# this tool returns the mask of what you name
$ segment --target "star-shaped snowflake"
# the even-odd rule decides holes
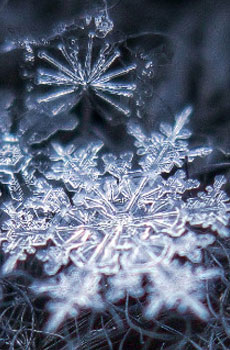
[[[87,49],[84,58],[82,58],[82,53],[80,49],[78,39],[63,40],[57,44],[54,57],[48,50],[40,50],[38,54],[39,59],[48,64],[47,68],[42,67],[38,69],[35,79],[35,84],[51,87],[51,91],[36,98],[39,105],[46,105],[50,104],[53,116],[71,108],[76,105],[83,95],[91,92],[104,101],[125,115],[129,115],[130,110],[120,102],[120,97],[124,97],[128,98],[132,97],[136,86],[132,82],[126,83],[118,80],[136,68],[135,64],[113,69],[113,64],[117,65],[118,60],[121,55],[120,51],[109,44],[103,44],[99,51],[95,48],[94,41],[99,40],[92,31],[88,35]]]
[[[10,217],[2,224],[1,240],[4,251],[10,256],[5,265],[5,271],[12,269],[18,260],[26,259],[27,255],[36,253],[37,258],[44,263],[44,270],[49,275],[53,275],[34,289],[39,293],[47,293],[52,299],[48,307],[53,316],[47,329],[54,330],[67,317],[78,314],[81,307],[97,309],[105,308],[106,302],[114,303],[128,295],[135,298],[140,297],[147,293],[148,308],[143,312],[148,319],[156,317],[163,308],[175,308],[180,312],[191,312],[203,319],[208,319],[208,312],[203,304],[204,295],[203,288],[203,281],[221,276],[220,270],[205,268],[202,264],[203,250],[213,243],[217,235],[224,238],[229,235],[230,200],[222,188],[227,180],[222,176],[217,176],[213,184],[206,187],[202,192],[198,192],[200,184],[197,180],[189,179],[182,167],[187,159],[190,163],[197,157],[207,156],[212,150],[205,147],[190,149],[187,140],[191,134],[185,127],[192,108],[187,108],[177,116],[173,126],[161,122],[160,131],[147,134],[138,124],[129,124],[129,132],[135,139],[136,152],[140,166],[134,167],[134,153],[124,153],[119,156],[111,154],[100,155],[102,142],[90,142],[76,150],[71,144],[64,147],[54,142],[48,167],[39,169],[47,179],[54,181],[62,181],[68,191],[70,200],[63,189],[50,184],[41,176],[30,187],[30,196],[15,207],[8,204],[1,209]],[[143,276],[149,280],[144,288],[143,284]]]

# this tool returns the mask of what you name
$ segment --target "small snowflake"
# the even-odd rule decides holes
[[[45,282],[41,283],[42,282],[35,283],[32,288],[36,294],[48,294],[53,300],[48,303],[48,308],[52,316],[47,325],[46,331],[53,332],[63,321],[67,317],[75,317],[79,314],[80,308],[84,307],[87,308],[91,308],[98,311],[103,309],[103,302],[98,292],[99,288],[100,276],[96,273],[86,270],[80,270],[70,266],[65,272],[61,273]]]
[[[185,265],[181,265],[177,260],[169,263],[159,265],[153,268],[149,276],[151,282],[151,286],[148,289],[149,296],[148,297],[149,302],[146,308],[145,313],[146,318],[151,319],[157,316],[160,310],[164,307],[168,309],[177,308],[179,312],[184,313],[189,310],[196,314],[201,319],[206,320],[209,315],[207,310],[202,301],[205,297],[203,281],[219,277],[220,273],[219,269],[205,269],[201,267],[194,268],[191,264],[187,263]]]
[[[188,222],[192,225],[198,225],[204,228],[211,227],[213,231],[217,231],[220,236],[227,237],[229,236],[229,231],[227,225],[229,221],[229,217],[228,213],[230,210],[230,206],[229,199],[225,192],[221,190],[222,186],[226,183],[226,179],[222,176],[217,176],[215,179],[214,185],[206,187],[206,192],[199,192],[197,198],[189,198],[187,202],[187,208],[188,212],[187,217]]]
[[[113,27],[109,26],[110,30],[105,31],[110,22],[106,22],[106,28],[103,27],[105,21],[101,15],[94,19],[95,28],[91,28],[92,21],[85,23],[80,33],[77,32],[81,29],[76,27],[76,34],[71,27],[68,34],[67,28],[60,38],[53,38],[48,48],[40,49],[37,54],[40,66],[36,71],[34,83],[37,88],[38,93],[35,98],[29,97],[27,103],[29,109],[34,108],[42,110],[52,116],[56,116],[71,109],[76,106],[83,96],[90,96],[91,93],[111,106],[124,115],[129,115],[131,110],[122,103],[121,99],[132,97],[135,89],[136,85],[131,82],[124,82],[122,78],[127,78],[128,73],[136,69],[136,65],[132,64],[125,66],[118,65],[122,53],[115,46],[104,40],[101,45],[101,38],[104,38]],[[105,33],[102,37],[98,33]],[[83,37],[87,37],[87,44]]]

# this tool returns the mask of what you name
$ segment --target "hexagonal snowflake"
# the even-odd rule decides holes
[[[75,152],[71,147],[67,153],[55,146],[58,156],[51,155],[51,163],[46,176],[53,179],[60,179],[63,170],[63,180],[67,188],[74,193],[71,206],[62,216],[63,224],[56,227],[60,240],[53,239],[53,246],[44,248],[36,256],[45,263],[45,269],[48,274],[55,274],[62,265],[72,263],[76,272],[70,274],[68,283],[74,286],[75,294],[71,291],[66,293],[61,301],[49,287],[55,277],[42,282],[38,292],[46,293],[52,298],[52,322],[47,326],[49,330],[57,327],[64,318],[83,307],[96,307],[100,308],[108,302],[115,302],[127,295],[138,298],[147,292],[149,305],[145,312],[147,318],[156,317],[162,308],[176,308],[180,312],[192,312],[202,319],[207,319],[208,312],[202,302],[204,297],[203,288],[203,281],[221,276],[219,269],[205,269],[202,265],[202,250],[214,242],[217,234],[223,237],[230,234],[227,226],[230,216],[230,200],[221,188],[226,183],[223,176],[216,177],[213,186],[208,186],[205,191],[196,195],[199,184],[198,180],[187,179],[184,171],[175,169],[183,166],[185,160],[192,161],[197,157],[207,155],[212,151],[206,147],[190,150],[186,139],[191,135],[185,128],[191,109],[187,108],[177,117],[174,127],[161,123],[160,133],[154,132],[148,137],[138,125],[130,125],[129,130],[136,139],[137,153],[140,157],[140,168],[133,169],[131,153],[124,153],[120,157],[110,154],[103,155],[100,159],[105,165],[96,166],[101,144],[93,143]],[[97,277],[96,288],[88,301],[83,303],[77,299],[81,293],[81,285],[87,283],[88,275]],[[146,287],[142,286],[143,276],[147,276],[149,282]],[[193,190],[193,197],[186,198],[185,194]],[[208,228],[208,232],[200,231],[201,227]],[[180,257],[186,260],[185,265],[180,261]],[[76,186],[70,185],[76,178]],[[82,183],[84,173],[87,181]],[[101,284],[104,279],[108,282]],[[65,169],[72,169],[68,173]],[[92,299],[96,303],[92,306]]]

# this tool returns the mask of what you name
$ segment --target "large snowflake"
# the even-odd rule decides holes
[[[189,310],[202,319],[207,319],[208,312],[202,302],[205,295],[203,288],[205,280],[218,276],[220,272],[215,268],[206,270],[202,265],[202,250],[214,242],[217,235],[224,237],[229,235],[228,227],[230,207],[229,199],[221,188],[226,183],[223,176],[216,176],[213,186],[206,187],[202,192],[198,192],[199,181],[186,178],[186,174],[182,168],[186,160],[191,163],[195,158],[208,155],[212,149],[204,147],[190,150],[187,140],[191,134],[185,127],[192,109],[186,108],[176,119],[174,127],[162,122],[159,133],[155,132],[148,135],[136,124],[131,123],[128,128],[130,133],[135,139],[140,168],[133,168],[133,153],[124,153],[119,157],[112,154],[104,154],[97,159],[103,145],[99,142],[90,143],[76,150],[71,146],[62,146],[54,142],[49,165],[43,172],[48,181],[62,181],[72,200],[65,199],[65,193],[43,181],[39,190],[32,189],[30,197],[14,210],[2,208],[10,217],[2,227],[3,249],[15,257],[14,262],[21,259],[18,249],[23,249],[23,254],[33,253],[35,249],[39,249],[35,256],[44,263],[45,271],[48,275],[55,275],[35,284],[33,288],[36,293],[47,293],[51,298],[49,307],[52,317],[48,325],[49,330],[55,329],[66,317],[77,314],[82,307],[101,309],[109,302],[114,303],[128,295],[137,298],[147,293],[148,306],[144,312],[147,318],[155,318],[162,308],[177,308],[180,313]],[[37,228],[35,219],[31,217],[31,210],[35,211],[38,216],[40,207],[46,211],[46,224],[45,228],[41,217]],[[147,276],[148,282],[146,287],[143,286],[143,276]],[[20,218],[24,219],[29,227],[29,232]],[[59,268],[72,264],[59,273]],[[47,193],[52,193],[52,200],[48,199]],[[7,267],[15,265],[6,263]]]

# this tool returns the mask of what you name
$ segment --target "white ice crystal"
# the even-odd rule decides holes
[[[203,281],[214,278],[219,276],[220,272],[218,269],[205,269],[200,266],[196,268],[188,263],[181,265],[177,260],[169,263],[163,263],[153,268],[149,276],[151,284],[148,288],[149,297],[148,295],[149,302],[146,308],[145,314],[148,319],[151,319],[156,316],[163,307],[170,309],[175,308],[184,313],[185,311],[190,310],[203,320],[207,319],[209,315],[206,307],[202,304],[202,300],[205,297]]]
[[[103,309],[103,302],[99,294],[99,286],[100,278],[98,274],[90,271],[77,269],[73,267],[70,267],[64,272],[44,283],[34,283],[33,288],[36,293],[48,293],[54,300],[49,302],[48,308],[52,316],[48,323],[47,328],[48,331],[52,331],[57,328],[62,321],[67,317],[75,317],[79,314],[80,308],[91,308],[98,311]]]
[[[204,281],[216,277],[219,272],[215,269],[205,269],[202,265],[202,251],[214,242],[216,236],[226,237],[229,233],[230,202],[225,192],[221,189],[225,182],[223,176],[216,176],[213,186],[209,186],[202,192],[198,192],[199,184],[197,180],[187,179],[184,170],[180,169],[186,161],[192,162],[195,158],[208,155],[212,150],[204,147],[190,150],[187,140],[191,134],[185,127],[192,108],[187,108],[176,117],[174,127],[162,122],[159,133],[155,132],[148,135],[136,124],[129,124],[129,132],[135,139],[140,167],[133,168],[133,153],[124,153],[119,156],[108,154],[100,155],[102,144],[94,141],[76,150],[72,145],[64,147],[54,142],[49,165],[41,170],[49,181],[57,180],[62,181],[68,191],[71,201],[66,195],[64,191],[39,178],[32,185],[28,185],[30,196],[15,207],[15,203],[7,204],[1,210],[10,217],[2,223],[1,236],[4,251],[14,259],[14,263],[6,263],[5,271],[12,269],[18,260],[37,249],[36,257],[43,262],[45,271],[50,277],[32,287],[35,292],[48,294],[51,299],[49,306],[52,317],[47,329],[54,330],[67,317],[78,314],[80,308],[102,309],[109,302],[116,302],[128,295],[138,298],[147,293],[148,306],[145,312],[147,318],[154,318],[163,309],[175,308],[180,312],[190,311],[203,319],[207,319],[208,312],[202,302],[204,297],[203,288]],[[149,282],[145,288],[142,283],[144,275]],[[67,264],[71,264],[71,269],[66,269]],[[65,269],[59,273],[60,267]]]
[[[6,201],[2,204],[1,209],[5,216],[4,220],[1,224],[0,241],[2,244],[2,248],[5,253],[9,253],[9,257],[1,269],[5,274],[15,268],[17,261],[26,260],[27,254],[31,254],[35,253],[37,247],[46,245],[47,241],[56,237],[56,241],[59,242],[59,238],[58,233],[55,229],[62,219],[59,215],[64,213],[68,208],[70,204],[69,199],[61,188],[54,189],[44,180],[37,179],[37,181],[34,179],[33,185],[30,185],[31,195],[20,202],[16,201]]]
[[[72,190],[83,189],[92,189],[94,182],[95,184],[100,173],[96,167],[96,161],[95,163],[96,154],[101,148],[103,145],[101,141],[96,143],[91,143],[87,146],[82,149],[79,149],[75,151],[73,146],[68,147],[64,148],[57,144],[53,143],[53,146],[55,153],[51,159],[56,162],[52,164],[50,172],[45,174],[48,179],[58,180],[62,180],[66,185],[67,189]]]
[[[25,181],[29,176],[28,166],[30,162],[32,157],[28,154],[22,151],[21,147],[20,147],[18,138],[8,133],[1,135],[0,142],[0,179],[1,183],[9,185],[9,190],[12,198],[18,201],[22,200],[23,194],[18,179],[18,174],[24,177]]]
[[[119,98],[128,98],[132,97],[136,86],[131,82],[124,82],[122,78],[137,67],[134,63],[126,66],[119,64],[121,54],[120,50],[110,43],[98,38],[98,32],[105,33],[104,38],[108,32],[103,27],[103,18],[100,16],[95,19],[95,28],[91,28],[88,23],[84,25],[84,31],[87,32],[87,43],[82,38],[82,34],[69,34],[65,33],[58,41],[54,37],[55,44],[48,48],[40,49],[37,56],[39,60],[39,67],[36,72],[34,83],[40,88],[44,87],[43,91],[47,91],[37,95],[35,103],[43,109],[48,109],[52,116],[59,114],[74,107],[85,94],[92,93],[107,103],[121,113],[125,115],[129,115],[130,111],[128,107],[124,106]]]
[[[32,41],[24,40],[21,47],[24,51],[25,62],[23,70],[24,76],[27,80],[25,98],[25,113],[20,117],[19,128],[20,134],[27,145],[41,142],[60,130],[74,130],[78,124],[78,114],[81,110],[88,111],[94,109],[106,120],[110,120],[117,116],[130,116],[130,100],[133,96],[136,86],[133,78],[136,65],[123,58],[122,44],[113,40],[112,35],[108,35],[113,30],[113,24],[106,11],[95,17],[89,16],[81,20],[63,26],[62,30],[56,27],[56,34],[42,41]],[[86,113],[82,118],[84,123],[90,114]],[[81,102],[79,109],[75,108]]]

